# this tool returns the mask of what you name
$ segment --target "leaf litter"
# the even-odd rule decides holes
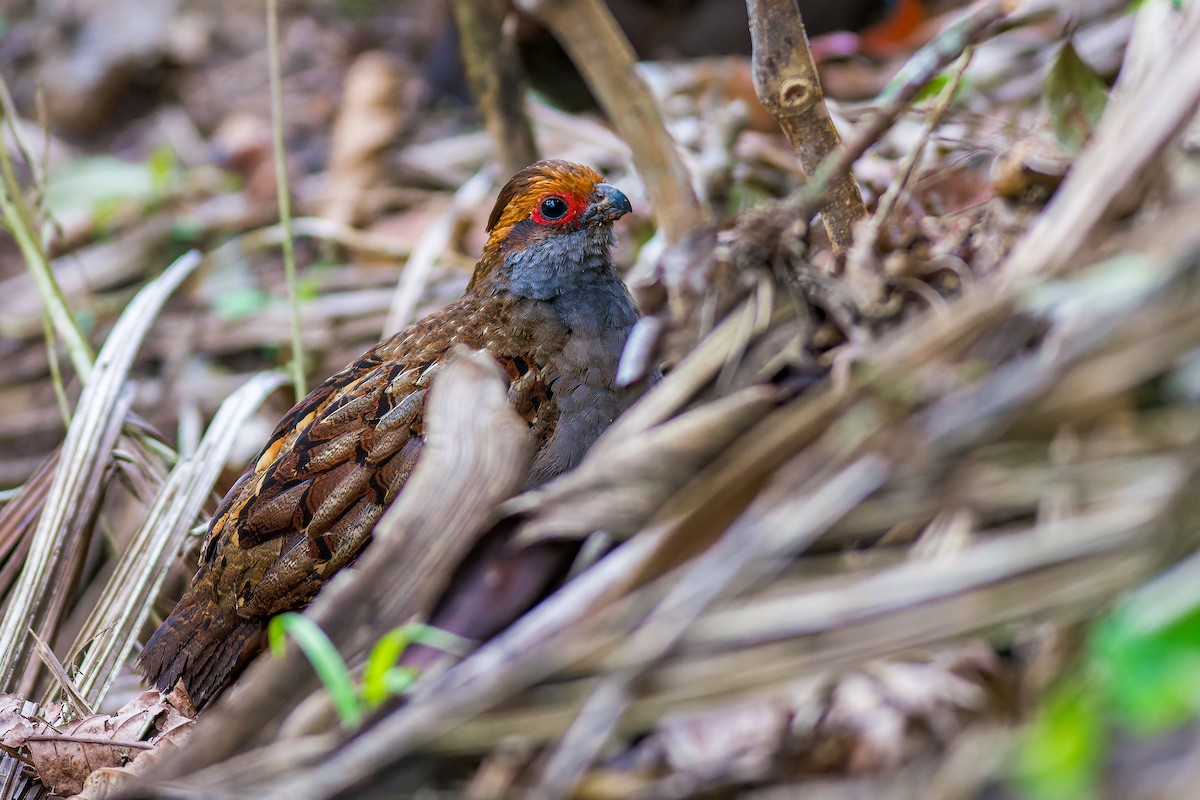
[[[53,701],[35,710],[5,695],[0,734],[18,764],[4,772],[99,798],[145,768],[161,797],[190,782],[222,796],[328,797],[355,784],[385,796],[385,776],[479,797],[533,796],[559,778],[547,764],[581,764],[573,792],[582,797],[788,796],[971,797],[1010,791],[1001,778],[1031,704],[1076,663],[1081,624],[1195,546],[1189,497],[1200,425],[1182,382],[1197,344],[1195,101],[1161,57],[1195,34],[1195,4],[1095,2],[1064,12],[1047,3],[1015,3],[960,67],[946,67],[853,166],[870,212],[899,187],[848,259],[833,254],[818,221],[811,229],[791,213],[804,179],[789,144],[755,100],[746,61],[694,61],[651,67],[650,84],[716,230],[673,219],[696,238],[667,242],[627,146],[601,118],[530,102],[541,152],[592,163],[635,201],[617,256],[648,316],[648,359],[666,364],[667,380],[609,433],[575,474],[500,506],[525,542],[565,535],[623,543],[514,628],[372,719],[357,737],[304,738],[337,728],[320,691],[300,685],[284,706],[264,716],[203,718],[183,758],[141,748],[186,737],[188,709],[154,693],[108,698],[102,715],[71,721]],[[231,2],[218,14],[184,13],[171,39],[148,36],[110,64],[97,92],[128,92],[131,59],[167,64],[178,82],[157,99],[67,144],[59,137],[86,116],[66,91],[52,102],[48,152],[57,174],[89,179],[68,213],[53,194],[44,236],[68,305],[97,350],[134,294],[185,246],[199,246],[210,262],[167,301],[125,375],[131,408],[96,480],[112,482],[45,638],[63,659],[80,629],[104,630],[91,606],[154,499],[162,448],[128,443],[130,426],[187,454],[224,399],[252,375],[287,363],[288,336],[275,217],[262,18]],[[376,341],[390,317],[419,315],[455,297],[466,283],[495,180],[493,143],[469,114],[429,95],[421,74],[439,22],[417,8],[364,12],[318,2],[312,18],[285,15],[283,39],[287,137],[305,302],[303,335],[318,380]],[[0,510],[6,592],[23,563],[64,431],[51,384],[41,297],[13,246],[0,242],[0,288],[10,300],[0,322],[0,487],[27,487]],[[905,62],[902,55],[834,59],[821,68],[843,142],[870,126],[887,102],[869,100]],[[35,120],[34,77],[70,48],[39,30],[56,21],[17,15],[15,47],[43,36],[44,54],[14,60],[13,97],[25,120]],[[288,404],[278,392],[207,469],[219,495]],[[191,573],[194,557],[173,554],[160,612]],[[127,172],[137,179],[115,204],[86,187]],[[603,723],[604,746],[593,752],[573,747],[582,720]],[[1149,797],[1154,760],[1129,769],[1135,797]],[[926,39],[957,24],[953,9],[927,22]],[[723,560],[702,553],[738,540],[750,549]],[[46,676],[23,676],[48,702],[56,689]],[[1175,719],[1158,695],[1145,702],[1158,718]],[[396,264],[419,263],[398,293]],[[322,613],[335,622],[347,613],[334,596]],[[76,403],[83,384],[69,372],[65,395]],[[1067,704],[1056,719],[1095,720]],[[205,516],[175,523],[178,541]],[[123,523],[105,545],[106,519]],[[1079,726],[1053,730],[1091,741]]]

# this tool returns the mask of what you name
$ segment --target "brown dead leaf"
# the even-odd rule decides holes
[[[90,774],[84,784],[83,790],[75,797],[79,800],[103,800],[127,788],[134,776],[141,774],[163,759],[168,757],[191,735],[191,719],[184,719],[181,724],[164,731],[153,740],[153,749],[134,754],[130,763],[121,767],[107,767],[99,769]]]
[[[993,164],[992,179],[994,192],[1003,197],[1034,203],[1044,203],[1063,181],[1071,161],[1042,139],[1028,137],[1017,142],[999,155]]]
[[[36,732],[36,723],[24,716],[21,711],[25,701],[18,697],[11,695],[0,695],[0,745],[16,749],[22,746],[28,738]]]
[[[56,731],[49,727],[29,737],[26,744],[40,780],[58,794],[69,796],[81,791],[87,776],[97,769],[123,765],[132,758],[132,750],[143,749],[143,737],[151,730],[158,712],[145,706],[142,695],[112,716],[96,715],[83,718]]]
[[[244,112],[237,112],[226,117],[214,131],[211,141],[212,154],[216,162],[224,169],[241,177],[246,195],[250,200],[263,200],[274,197],[276,193],[276,181],[272,147],[270,120],[263,115]]]
[[[163,696],[152,689],[137,696],[112,715],[93,715],[69,722],[63,722],[61,705],[41,709],[42,714],[23,713],[23,699],[9,695],[0,695],[0,743],[28,757],[42,783],[60,795],[71,796],[82,791],[89,776],[97,770],[122,767],[166,738],[175,741],[189,732],[191,719],[183,713],[191,707],[185,697]]]

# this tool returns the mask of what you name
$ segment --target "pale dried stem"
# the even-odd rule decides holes
[[[688,566],[663,599],[612,656],[618,666],[592,691],[546,764],[538,787],[529,796],[535,800],[567,796],[610,738],[634,696],[635,683],[654,664],[665,658],[703,612],[728,591],[768,577],[784,563],[767,556],[782,549],[793,557],[812,543],[830,526],[880,486],[887,476],[888,468],[882,458],[868,457],[850,466],[811,493],[792,497],[794,488],[786,479],[783,491],[764,491],[754,509],[736,522],[714,546]],[[788,531],[787,543],[778,542],[780,531]]]
[[[508,405],[498,365],[490,356],[459,349],[434,382],[427,412],[428,437],[421,459],[399,497],[380,522],[375,541],[353,569],[337,574],[306,612],[344,651],[365,645],[381,629],[400,626],[425,611],[501,504],[524,481],[532,447],[526,426]],[[262,734],[266,722],[278,722],[282,712],[293,707],[317,684],[310,663],[292,646],[282,660],[259,659],[247,670],[238,691],[222,697],[201,722],[188,746],[151,771],[154,780],[176,777],[230,757]],[[354,781],[357,775],[325,770],[322,787],[312,783],[279,790],[286,796],[299,797],[328,788],[328,781]],[[414,579],[382,596],[377,589],[392,585],[397,563],[406,565]]]
[[[51,639],[76,577],[76,571],[92,532],[89,523],[102,496],[103,480],[132,395],[127,383],[128,373],[138,346],[167,297],[199,265],[199,253],[191,252],[179,258],[157,279],[142,289],[113,329],[96,359],[92,376],[80,397],[43,510],[30,543],[30,550],[0,618],[0,639],[9,645],[0,662],[0,685],[10,689],[17,687],[25,694],[32,692],[36,669],[27,669],[31,641],[26,632],[30,627],[47,640]]]

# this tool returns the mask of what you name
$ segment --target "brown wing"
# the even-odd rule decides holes
[[[317,388],[283,418],[257,460],[225,498],[212,523],[202,549],[201,571],[213,571],[213,592],[227,604],[233,599],[238,616],[265,616],[299,607],[308,602],[330,574],[353,560],[369,539],[371,529],[411,473],[423,445],[423,408],[433,370],[432,360],[415,364],[385,360],[386,342]]]
[[[257,460],[225,498],[214,519],[202,548],[201,571],[212,570],[215,593],[227,602],[234,597],[239,617],[268,616],[306,604],[330,575],[353,560],[367,543],[374,525],[406,481],[419,456],[424,442],[423,411],[429,386],[444,353],[422,353],[426,360],[414,364],[386,360],[386,342],[317,388],[283,418]],[[502,356],[498,359],[510,378],[510,403],[531,425],[531,433],[544,442],[557,420],[556,407],[539,370],[520,356]]]
[[[493,353],[530,353],[497,357],[510,379],[509,400],[543,444],[557,426],[558,414],[540,353],[532,353],[520,341],[488,339],[488,324],[476,324],[467,299],[439,315],[432,316],[381,344],[315,389],[281,420],[261,454],[224,498],[208,530],[194,582],[144,648],[138,662],[148,678],[165,691],[182,679],[199,708],[213,700],[260,649],[267,618],[305,606],[333,573],[353,560],[368,543],[374,525],[405,483],[420,455],[424,441],[424,406],[429,387],[450,346],[459,341],[474,348],[490,345]]]

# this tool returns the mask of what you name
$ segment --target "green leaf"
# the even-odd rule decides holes
[[[1093,626],[1079,671],[1050,693],[1021,746],[1015,775],[1029,796],[1038,800],[1072,800],[1095,797],[1108,746],[1108,726],[1118,723],[1145,737],[1179,726],[1200,715],[1200,576],[1200,556],[1194,555],[1138,589]]]
[[[1119,610],[1102,623],[1093,637],[1092,650],[1095,667],[1103,677],[1111,693],[1115,711],[1139,735],[1152,735],[1180,725],[1200,713],[1200,611],[1200,607],[1192,609],[1163,627],[1148,631],[1138,624],[1131,614]]]
[[[913,100],[914,103],[918,103],[936,98],[946,88],[950,81],[950,76],[944,72],[935,76],[918,91]]]
[[[284,654],[285,635],[291,635],[309,660],[329,694],[343,726],[347,728],[357,727],[362,721],[363,711],[358,702],[349,671],[337,650],[325,634],[312,620],[297,613],[288,612],[274,617],[268,625],[268,640],[270,649],[274,657],[279,658]]]
[[[159,146],[151,155],[147,162],[147,167],[149,171],[152,185],[155,190],[161,191],[168,188],[176,176],[176,165],[174,149],[166,146]]]
[[[1061,47],[1045,78],[1043,89],[1056,137],[1065,150],[1071,153],[1079,152],[1091,134],[1102,115],[1107,102],[1108,87],[1079,56],[1071,42],[1067,41]]]
[[[417,643],[462,657],[471,650],[475,643],[447,631],[419,623],[415,623],[392,630],[379,639],[370,652],[363,672],[362,697],[367,708],[376,708],[390,697],[404,693],[419,676],[419,671],[413,668],[394,666],[411,643]]]
[[[1032,727],[1023,741],[1017,756],[1016,779],[1026,795],[1037,800],[1079,800],[1096,797],[1100,770],[1107,752],[1108,738],[1104,723],[1103,704],[1093,686],[1078,681],[1056,689],[1043,705]]]
[[[116,203],[129,200],[150,200],[162,187],[163,179],[156,175],[156,168],[150,164],[139,164],[108,156],[95,156],[75,160],[51,171],[47,177],[46,190],[46,203],[51,212],[59,217],[82,213],[96,213],[98,209],[106,208],[109,214]]]
[[[214,310],[221,318],[232,321],[251,316],[266,308],[275,302],[275,298],[268,292],[257,287],[245,286],[227,290],[218,295],[214,302]]]
[[[394,666],[411,641],[408,626],[392,630],[378,640],[369,654],[364,668],[362,690],[363,701],[368,708],[376,708],[393,694],[391,686],[392,677],[388,674],[394,671]]]
[[[471,640],[439,628],[423,624],[415,623],[406,627],[412,642],[418,643],[462,658],[472,651],[476,643]]]

